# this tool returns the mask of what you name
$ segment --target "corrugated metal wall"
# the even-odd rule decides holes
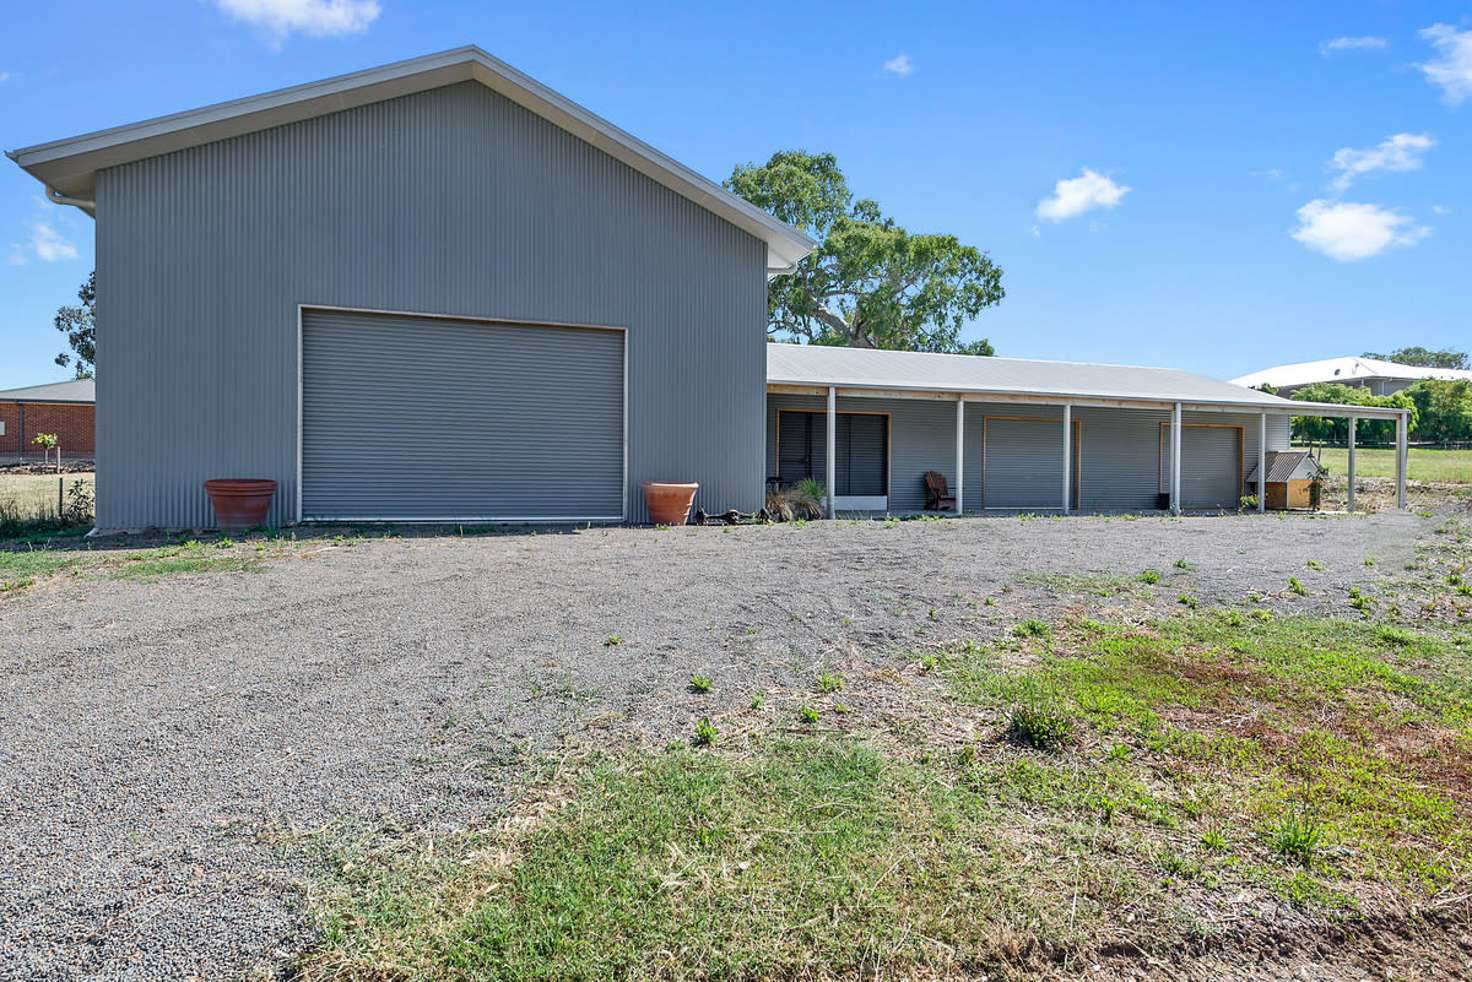
[[[1051,509],[1061,507],[1063,470],[1062,422],[995,417],[983,419],[983,439],[984,469],[982,493],[984,507],[996,509]],[[1075,425],[1071,449],[1074,465],[1070,478],[1070,508],[1077,506],[1080,425]]]
[[[1077,426],[1077,499],[1081,511],[1125,512],[1155,509],[1158,491],[1167,490],[1168,460],[1161,460],[1161,425],[1169,421],[1168,411],[1076,407],[1072,414]],[[890,509],[896,512],[919,511],[924,507],[923,472],[936,469],[955,487],[955,403],[928,399],[873,399],[845,397],[838,400],[840,410],[889,412],[892,420]],[[987,505],[983,491],[984,419],[1026,417],[1055,422],[1057,451],[1061,454],[1061,407],[968,402],[966,409],[963,507],[967,513],[980,513]],[[826,408],[825,398],[815,396],[772,395],[768,397],[767,449],[769,473],[776,474],[774,457],[776,416],[778,408]],[[1186,422],[1232,423],[1244,426],[1244,467],[1248,469],[1256,459],[1258,417],[1208,413],[1186,413]],[[1289,449],[1289,417],[1268,416],[1268,450]],[[1056,498],[1061,499],[1061,476],[1049,483],[1059,488]]]
[[[484,87],[467,82],[101,171],[98,176],[97,269],[99,294],[98,519],[101,527],[208,526],[213,520],[200,483],[211,476],[270,477],[282,484],[270,518],[292,520],[296,496],[297,304],[306,304],[628,327],[629,496],[632,521],[646,519],[638,484],[648,480],[696,480],[703,485],[697,504],[709,511],[754,507],[761,501],[765,359],[765,244]]]
[[[308,310],[303,317],[302,511],[306,519],[521,520],[617,520],[623,516],[623,333],[618,331],[499,324]]]

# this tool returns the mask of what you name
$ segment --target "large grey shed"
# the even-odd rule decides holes
[[[814,477],[825,486],[829,510],[921,511],[927,470],[947,479],[958,511],[1212,509],[1236,506],[1249,462],[1286,447],[1291,414],[1396,419],[1403,505],[1406,411],[1298,403],[1178,370],[767,344],[767,280],[790,272],[816,245],[804,235],[474,46],[12,152],[9,156],[44,184],[49,198],[96,216],[98,313],[97,510],[99,528],[206,527],[214,521],[201,485],[210,477],[274,478],[280,486],[269,520],[645,521],[641,481],[699,482],[703,510],[758,509],[765,487]]]
[[[52,201],[79,206],[97,219],[98,347],[98,524],[106,528],[209,526],[213,519],[201,485],[209,477],[263,477],[279,481],[273,523],[315,519],[637,521],[644,520],[641,481],[699,481],[706,510],[756,509],[762,502],[766,283],[812,250],[807,237],[477,47],[469,47],[17,151],[9,156],[45,184]]]

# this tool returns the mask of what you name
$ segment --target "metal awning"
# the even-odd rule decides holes
[[[833,387],[839,396],[912,398],[1172,410],[1178,404],[1187,411],[1372,418],[1393,420],[1409,415],[1402,409],[1294,401],[1178,369],[786,344],[768,344],[767,377],[769,393],[824,395]]]

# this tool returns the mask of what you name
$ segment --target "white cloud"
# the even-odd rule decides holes
[[[1345,51],[1360,51],[1381,50],[1388,46],[1385,38],[1374,36],[1341,36],[1320,43],[1319,48],[1321,55],[1327,57],[1336,52]]]
[[[914,67],[909,55],[905,53],[901,53],[896,56],[884,62],[882,67],[885,72],[903,77],[913,73]]]
[[[11,243],[9,246],[7,260],[8,264],[12,266],[22,266],[27,264],[28,260],[23,247],[18,243]]]
[[[238,20],[261,28],[270,46],[279,48],[286,37],[295,32],[314,37],[340,36],[365,32],[382,11],[376,0],[215,0],[219,9]]]
[[[1054,222],[1062,221],[1096,209],[1111,209],[1117,206],[1131,189],[1116,183],[1110,178],[1084,167],[1080,177],[1056,181],[1054,193],[1037,204],[1036,213],[1039,218]]]
[[[1331,186],[1338,192],[1346,191],[1357,177],[1379,171],[1400,172],[1419,170],[1422,166],[1424,153],[1436,145],[1436,141],[1428,134],[1397,133],[1387,138],[1376,146],[1368,149],[1340,148],[1333,156],[1331,166],[1340,172]]]
[[[11,76],[9,72],[0,72],[0,83],[8,81]]]
[[[1433,213],[1439,216],[1443,216],[1451,214],[1451,209],[1441,204],[1433,204],[1431,208]]]
[[[1317,198],[1297,210],[1299,226],[1290,233],[1293,238],[1311,250],[1322,253],[1341,262],[1359,261],[1374,256],[1392,247],[1409,246],[1430,234],[1431,229],[1416,224],[1411,218],[1372,204],[1327,201]]]
[[[78,252],[75,246],[46,222],[36,222],[31,225],[31,249],[40,260],[48,262],[78,259]]]
[[[1418,32],[1437,50],[1438,56],[1435,60],[1417,65],[1431,83],[1442,88],[1445,100],[1452,105],[1457,105],[1472,95],[1472,29],[1459,32],[1450,25],[1439,23]]]

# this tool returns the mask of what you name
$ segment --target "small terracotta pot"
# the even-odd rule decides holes
[[[694,497],[700,486],[696,483],[645,482],[642,487],[651,521],[656,524],[677,526],[686,524]]]
[[[213,479],[204,481],[204,487],[213,507],[219,528],[228,531],[239,531],[264,525],[271,501],[277,489],[277,481],[262,479]]]

